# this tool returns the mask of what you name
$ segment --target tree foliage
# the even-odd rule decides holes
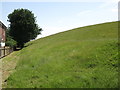
[[[17,40],[17,44],[19,47],[23,47],[25,43],[36,38],[39,33],[40,35],[41,30],[42,31],[41,27],[40,29],[36,23],[36,17],[34,17],[34,13],[33,15],[32,11],[30,11],[27,9],[17,9],[15,10],[11,13],[8,15],[8,20],[10,23],[10,37],[11,35],[16,42]]]
[[[13,39],[12,38],[9,34],[9,30],[7,28],[6,33],[6,46],[9,46],[14,48],[15,46],[16,48],[17,42]]]

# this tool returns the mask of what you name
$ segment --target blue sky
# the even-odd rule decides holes
[[[101,23],[115,21],[119,20],[118,19],[118,4],[117,0],[113,0],[98,2],[93,1],[81,2],[45,2],[39,2],[34,0],[34,2],[16,2],[10,1],[12,2],[4,1],[6,2],[2,1],[0,4],[0,14],[2,17],[0,15],[0,20],[7,26],[9,25],[9,22],[7,22],[8,17],[7,19],[8,14],[10,14],[14,9],[23,8],[28,9],[33,12],[36,17],[37,23],[43,30],[42,35],[38,35],[37,39],[38,38],[46,36],[60,32],[65,31],[70,29],[84,26]]]

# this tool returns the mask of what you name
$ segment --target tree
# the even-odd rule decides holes
[[[38,34],[41,34],[42,29],[38,27],[38,25],[36,23],[36,17],[34,17],[34,13],[33,15],[32,11],[30,11],[27,9],[15,9],[13,12],[8,15],[8,20],[10,23],[10,37],[11,35],[16,42],[17,40],[17,46],[23,48],[24,44],[27,42],[36,38]]]
[[[9,34],[9,29],[7,29],[6,32],[6,46],[11,46],[9,47],[15,48],[17,46],[17,42],[13,39],[12,38]]]
[[[17,44],[18,43],[14,40],[12,38],[9,34],[9,29],[7,29],[6,32],[6,46],[11,46],[9,47],[15,48]]]

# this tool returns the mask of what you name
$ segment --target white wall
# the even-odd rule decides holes
[[[1,42],[1,47],[4,47],[5,45],[5,43]]]

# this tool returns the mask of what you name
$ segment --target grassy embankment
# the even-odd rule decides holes
[[[64,32],[54,35],[39,39],[39,40],[34,41],[27,43],[25,48],[18,52],[17,52],[13,54],[19,58],[13,58],[12,60],[16,61],[17,60],[18,62],[16,67],[15,70],[6,81],[7,81],[7,86],[5,87],[14,88],[66,88],[72,88],[76,87],[83,88],[107,88],[118,87],[118,34],[118,22],[114,22],[110,23],[107,23],[95,25],[84,27],[78,28],[68,31]],[[9,60],[10,56],[9,56],[2,60],[4,61]]]

